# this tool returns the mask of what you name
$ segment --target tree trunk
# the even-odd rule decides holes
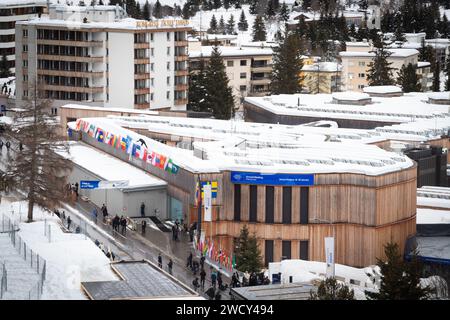
[[[29,198],[28,201],[28,222],[32,222],[33,220],[33,213],[34,201],[33,197],[27,197]]]

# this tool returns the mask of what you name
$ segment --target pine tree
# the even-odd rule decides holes
[[[225,28],[226,30],[224,19],[222,14],[221,17],[219,21],[218,32],[220,34],[225,34]]]
[[[188,3],[186,2],[183,7],[182,12],[182,18],[187,20],[188,19],[191,17],[190,7]]]
[[[393,72],[394,68],[390,67],[392,63],[387,60],[392,53],[384,48],[384,44],[380,41],[375,51],[371,51],[375,53],[375,55],[372,62],[368,65],[369,69],[368,71],[367,78],[369,86],[386,85],[394,85]]]
[[[142,11],[140,5],[140,3],[138,2],[136,3],[135,12],[135,19],[142,19]]]
[[[285,2],[283,2],[280,8],[279,15],[279,19],[285,22],[287,22],[289,19],[289,10]]]
[[[205,102],[212,110],[213,114],[216,119],[230,119],[234,114],[234,98],[232,93],[232,89],[229,85],[229,80],[225,70],[224,62],[218,47],[214,46],[208,66],[206,70],[206,87],[207,95],[205,98]]]
[[[421,87],[416,71],[417,73],[417,67],[412,65],[410,62],[407,66],[403,65],[400,70],[398,76],[397,80],[397,84],[401,86],[403,91],[403,92],[407,93],[408,92],[419,92],[421,91]]]
[[[301,7],[303,11],[308,11],[308,10],[311,6],[312,0],[304,0],[302,1],[302,5]]]
[[[422,288],[420,284],[420,278],[424,269],[417,256],[417,252],[414,251],[410,262],[405,262],[399,252],[398,244],[392,242],[385,245],[385,250],[386,260],[377,259],[377,265],[380,269],[381,275],[381,280],[379,292],[370,292],[366,291],[366,297],[371,300],[421,300],[426,299],[431,292],[429,287]]]
[[[435,57],[433,48],[429,45],[425,45],[425,41],[423,39],[422,41],[421,48],[419,48],[419,58],[418,56],[419,61],[428,62],[430,62],[431,66],[431,70],[434,71],[435,63]]]
[[[405,41],[406,43],[406,38],[402,30],[400,25],[399,24],[395,30],[393,37],[394,42],[396,42],[400,44],[400,48],[402,46]]]
[[[259,15],[255,18],[252,30],[253,41],[266,41],[266,33],[265,24],[262,16]]]
[[[21,112],[16,115],[10,128],[8,134],[19,139],[25,150],[8,162],[6,173],[4,177],[15,189],[24,193],[28,202],[28,222],[33,221],[33,209],[35,204],[52,209],[63,201],[68,200],[68,196],[65,192],[66,180],[72,168],[71,162],[67,159],[60,156],[55,152],[68,153],[69,149],[65,138],[61,136],[61,128],[55,116],[48,113],[52,105],[52,101],[42,98],[40,87],[34,84],[29,87],[29,95],[21,106]]]
[[[157,19],[161,19],[163,17],[162,12],[162,8],[161,4],[159,0],[157,0],[153,9],[153,16]]]
[[[236,262],[237,266],[236,267],[239,271],[252,273],[253,272],[260,272],[263,266],[262,262],[261,253],[258,245],[257,240],[255,235],[250,235],[248,229],[246,225],[240,230],[240,235],[237,241],[235,248]]]
[[[354,291],[350,289],[347,285],[338,283],[335,278],[328,278],[321,281],[316,292],[311,291],[309,300],[355,300],[354,295]]]
[[[218,32],[218,28],[217,21],[215,15],[213,15],[210,21],[210,25],[208,30],[207,32],[211,34],[217,34]]]
[[[239,31],[247,31],[248,29],[248,24],[244,11],[242,10],[241,12],[240,19],[238,23],[238,27]]]
[[[229,9],[230,5],[230,0],[223,0],[223,7],[227,10]]]
[[[99,0],[99,5],[105,5],[103,1],[104,0]]]
[[[226,29],[226,33],[231,35],[234,34],[235,34],[235,23],[233,14],[231,14],[229,20],[227,22]]]
[[[257,10],[258,0],[250,0],[250,5],[249,10],[251,14],[257,14]]]
[[[299,20],[296,26],[296,31],[295,29],[296,34],[300,37],[302,37],[308,34],[308,26],[305,21],[304,16],[300,16]],[[309,37],[310,41],[312,41],[311,37],[310,39]]]
[[[212,109],[208,107],[205,99],[207,95],[205,71],[205,64],[203,60],[200,61],[200,66],[199,70],[195,72],[191,72],[189,78],[189,85],[188,102],[187,109],[192,111],[201,112],[211,112],[212,114]]]
[[[287,33],[282,42],[280,42],[278,47],[274,49],[273,67],[271,83],[271,90],[272,94],[292,94],[301,92],[302,88],[301,83],[302,79],[300,75],[303,67],[303,61],[301,57],[301,50],[299,38],[292,34]]]
[[[432,91],[435,92],[439,92],[440,90],[440,67],[439,63],[436,63],[434,67],[433,76]]]
[[[445,84],[445,91],[450,91],[450,52],[447,57],[446,62],[444,73],[446,74],[447,78]]]
[[[213,0],[213,8],[215,9],[219,9],[222,5],[222,4],[221,0]]]
[[[266,17],[269,19],[271,19],[275,17],[276,13],[274,6],[274,4],[272,0],[269,0],[267,6],[266,13]]]
[[[143,19],[148,20],[150,20],[151,16],[150,18],[150,6],[148,0],[146,0],[145,4],[144,4],[142,13]]]
[[[10,71],[9,66],[9,62],[8,62],[6,54],[3,54],[0,63],[0,78],[6,78],[11,76],[12,74]]]

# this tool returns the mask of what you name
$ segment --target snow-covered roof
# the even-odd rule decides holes
[[[431,65],[430,62],[423,61],[419,61],[417,65],[418,69],[419,68],[427,67]]]
[[[141,170],[106,153],[81,142],[73,142],[69,144],[69,150],[70,154],[58,152],[61,155],[69,159],[79,166],[108,181],[115,181],[128,180],[128,187],[123,188],[149,187],[167,186],[167,182],[149,174],[143,170]]]
[[[397,93],[401,93],[402,91],[403,90],[399,87],[392,85],[388,85],[390,86],[368,86],[363,88],[363,92],[365,93],[380,94]]]
[[[360,42],[354,41],[356,42],[347,42],[345,43],[346,47],[370,47],[370,43],[366,41],[358,41]]]
[[[450,210],[440,210],[428,208],[417,208],[417,212],[416,221],[417,224],[450,224]]]
[[[407,49],[399,48],[397,49],[391,48],[386,51],[392,52],[390,58],[404,58],[419,54],[419,51],[415,49]],[[371,52],[349,51],[343,51],[338,54],[343,57],[374,57],[376,53],[372,52]]]
[[[351,101],[355,101],[369,99],[371,98],[368,94],[364,93],[357,92],[353,92],[349,91],[350,92],[339,92],[333,93],[331,94],[333,99],[340,100]]]
[[[304,65],[302,69],[302,71],[313,71],[318,72],[316,71],[327,72],[334,72],[338,71],[338,72],[342,70],[342,66],[338,63],[334,62],[318,62],[320,63],[315,63],[311,65]]]
[[[450,188],[444,187],[426,186],[417,189],[417,203],[418,207],[427,207],[438,208],[444,210],[448,210],[450,213]]]
[[[219,51],[223,57],[244,56],[271,56],[273,53],[272,49],[268,48],[257,48],[237,47],[223,46],[219,46]],[[192,49],[189,53],[189,57],[191,58],[210,57],[213,50],[213,46],[202,46],[200,51],[194,51]]]
[[[128,108],[116,108],[104,107],[88,106],[76,104],[66,104],[68,105],[61,106],[61,108],[66,109],[77,109],[84,110],[112,112],[117,112],[133,114],[142,114],[153,115],[157,115],[160,113],[157,111],[147,110],[143,110]]]
[[[44,0],[1,0],[0,3],[0,8],[9,8],[27,6],[46,6],[48,1]]]
[[[428,97],[432,99],[439,100],[450,100],[450,91],[447,91],[443,92],[436,92],[428,93]]]

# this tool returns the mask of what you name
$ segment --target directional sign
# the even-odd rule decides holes
[[[314,185],[314,174],[271,174],[261,173],[245,172],[241,172],[231,171],[231,182],[239,184],[256,184],[279,185],[286,185],[291,186],[295,185],[304,186],[310,186]]]
[[[129,185],[129,181],[127,180],[113,181],[89,181],[83,180],[81,181],[80,182],[80,189],[104,189],[121,188],[125,187]]]
[[[80,181],[80,189],[97,189],[100,181],[82,181],[84,180]]]

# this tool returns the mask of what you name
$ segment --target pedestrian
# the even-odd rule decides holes
[[[214,288],[216,287],[216,285],[217,275],[215,271],[212,271],[211,274],[211,283]]]
[[[78,197],[78,189],[79,185],[77,181],[74,186],[75,186],[75,192],[77,199]]]
[[[145,206],[144,202],[142,202],[140,207],[141,217],[145,217]]]
[[[187,259],[187,261],[186,267],[189,267],[192,271],[192,264],[193,256],[191,251]]]
[[[100,243],[98,239],[95,240],[95,245],[98,246],[100,245]]]
[[[161,268],[162,268],[162,260],[161,253],[159,253],[158,256],[158,267]]]
[[[146,220],[143,220],[141,225],[142,229],[142,234],[145,234],[146,227],[147,223]]]
[[[193,260],[192,264],[193,274],[196,275],[199,269],[199,262],[197,260]]]
[[[105,222],[108,215],[108,212],[107,208],[105,204],[103,204],[101,208],[101,210],[103,217],[103,221]]]
[[[65,212],[63,209],[61,216],[62,216],[62,220],[65,220],[66,219]]]
[[[202,253],[200,260],[200,263],[201,269],[204,269],[205,257]]]
[[[200,273],[200,281],[202,290],[204,290],[204,288],[206,277],[206,273],[204,269],[202,268],[201,272]]]
[[[222,276],[220,272],[220,270],[217,274],[217,281],[219,290],[221,290],[223,283]]]
[[[0,149],[2,149],[4,144],[2,140],[0,140]]]
[[[71,220],[70,216],[68,216],[67,221],[67,226],[68,230],[70,230]]]
[[[176,238],[176,227],[174,224],[172,227],[172,238],[175,242]]]
[[[196,277],[193,281],[192,283],[194,287],[195,291],[197,291],[200,286],[198,282],[198,277]]]
[[[97,223],[97,219],[98,213],[97,208],[94,208],[92,212],[92,218],[95,223]]]
[[[172,271],[173,263],[172,259],[170,259],[168,265],[168,270],[171,275],[172,275]]]
[[[21,141],[19,144],[19,150],[22,151],[23,149],[23,145]]]
[[[8,140],[6,143],[6,147],[8,151],[9,151],[9,150],[11,146],[10,142]]]
[[[125,236],[126,232],[127,222],[126,218],[125,218],[122,216],[120,223],[122,227],[121,233]]]

